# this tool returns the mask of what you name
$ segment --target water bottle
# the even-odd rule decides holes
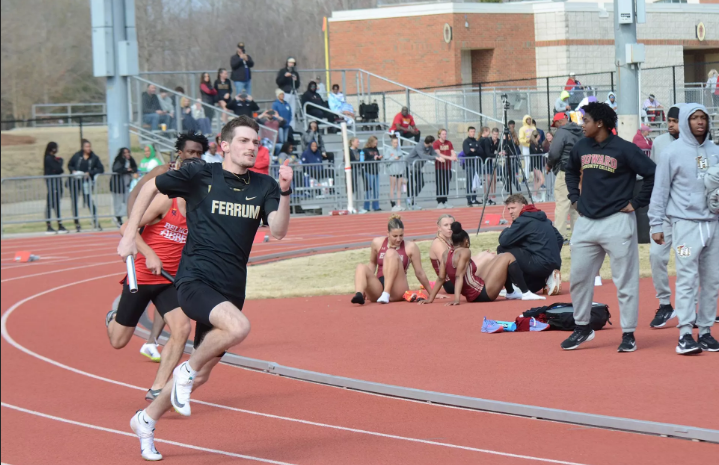
[[[365,160],[365,155],[363,150],[361,151],[360,152],[360,162],[364,162]]]
[[[517,327],[515,322],[500,321],[496,321],[497,324],[503,326],[505,332],[512,332],[516,331]]]

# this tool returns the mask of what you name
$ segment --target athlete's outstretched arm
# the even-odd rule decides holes
[[[424,271],[422,266],[421,255],[419,248],[414,242],[406,242],[406,247],[410,247],[408,252],[415,274],[415,276],[425,289],[429,290],[431,287],[428,279]],[[443,281],[438,281],[439,284],[443,283]]]
[[[281,240],[287,234],[290,216],[290,196],[280,196],[280,200],[278,210],[273,212],[268,215],[268,221],[272,235],[276,239]],[[280,166],[279,171],[278,183],[281,191],[288,191],[291,186],[293,171],[288,165],[289,160],[285,160],[284,164]]]
[[[131,213],[124,233],[117,250],[123,261],[131,254],[134,258],[137,254],[137,248],[135,240],[142,217],[150,205],[153,199],[158,192],[154,178],[145,183],[136,200]]]

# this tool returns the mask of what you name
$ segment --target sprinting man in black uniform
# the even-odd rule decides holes
[[[175,283],[181,308],[196,324],[195,349],[189,360],[175,368],[172,382],[168,382],[158,397],[145,409],[132,416],[131,427],[140,439],[142,457],[147,460],[162,460],[154,446],[154,429],[156,421],[172,407],[183,416],[190,416],[190,392],[207,381],[209,374],[226,350],[242,342],[250,332],[250,322],[241,312],[245,299],[246,266],[261,217],[266,213],[272,235],[281,240],[287,233],[290,218],[289,197],[291,193],[292,169],[286,165],[280,166],[279,183],[268,176],[249,171],[255,162],[259,143],[257,123],[249,117],[241,116],[224,125],[221,136],[221,146],[226,155],[222,164],[191,164],[148,181],[138,196],[117,253],[123,258],[137,254],[135,238],[139,222],[154,196],[159,192],[172,198],[181,197],[186,200],[188,235]]]

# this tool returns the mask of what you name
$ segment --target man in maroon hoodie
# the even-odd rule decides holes
[[[524,273],[524,277],[530,291],[537,293],[546,286],[548,295],[557,295],[561,288],[561,251],[564,239],[544,213],[533,205],[528,205],[525,197],[519,193],[508,197],[505,201],[506,207],[513,221],[510,227],[502,231],[499,238],[498,254],[508,252],[515,256],[517,262]]]

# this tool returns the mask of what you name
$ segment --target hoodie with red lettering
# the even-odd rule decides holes
[[[611,134],[601,143],[586,137],[579,140],[574,146],[567,161],[566,174],[566,185],[569,193],[568,197],[572,203],[577,202],[577,209],[581,215],[594,219],[605,218],[620,211],[630,203],[636,210],[649,204],[654,183],[655,163],[634,144]],[[635,198],[634,191],[637,174],[644,178],[643,187]],[[580,175],[581,177],[581,194],[580,191]]]

